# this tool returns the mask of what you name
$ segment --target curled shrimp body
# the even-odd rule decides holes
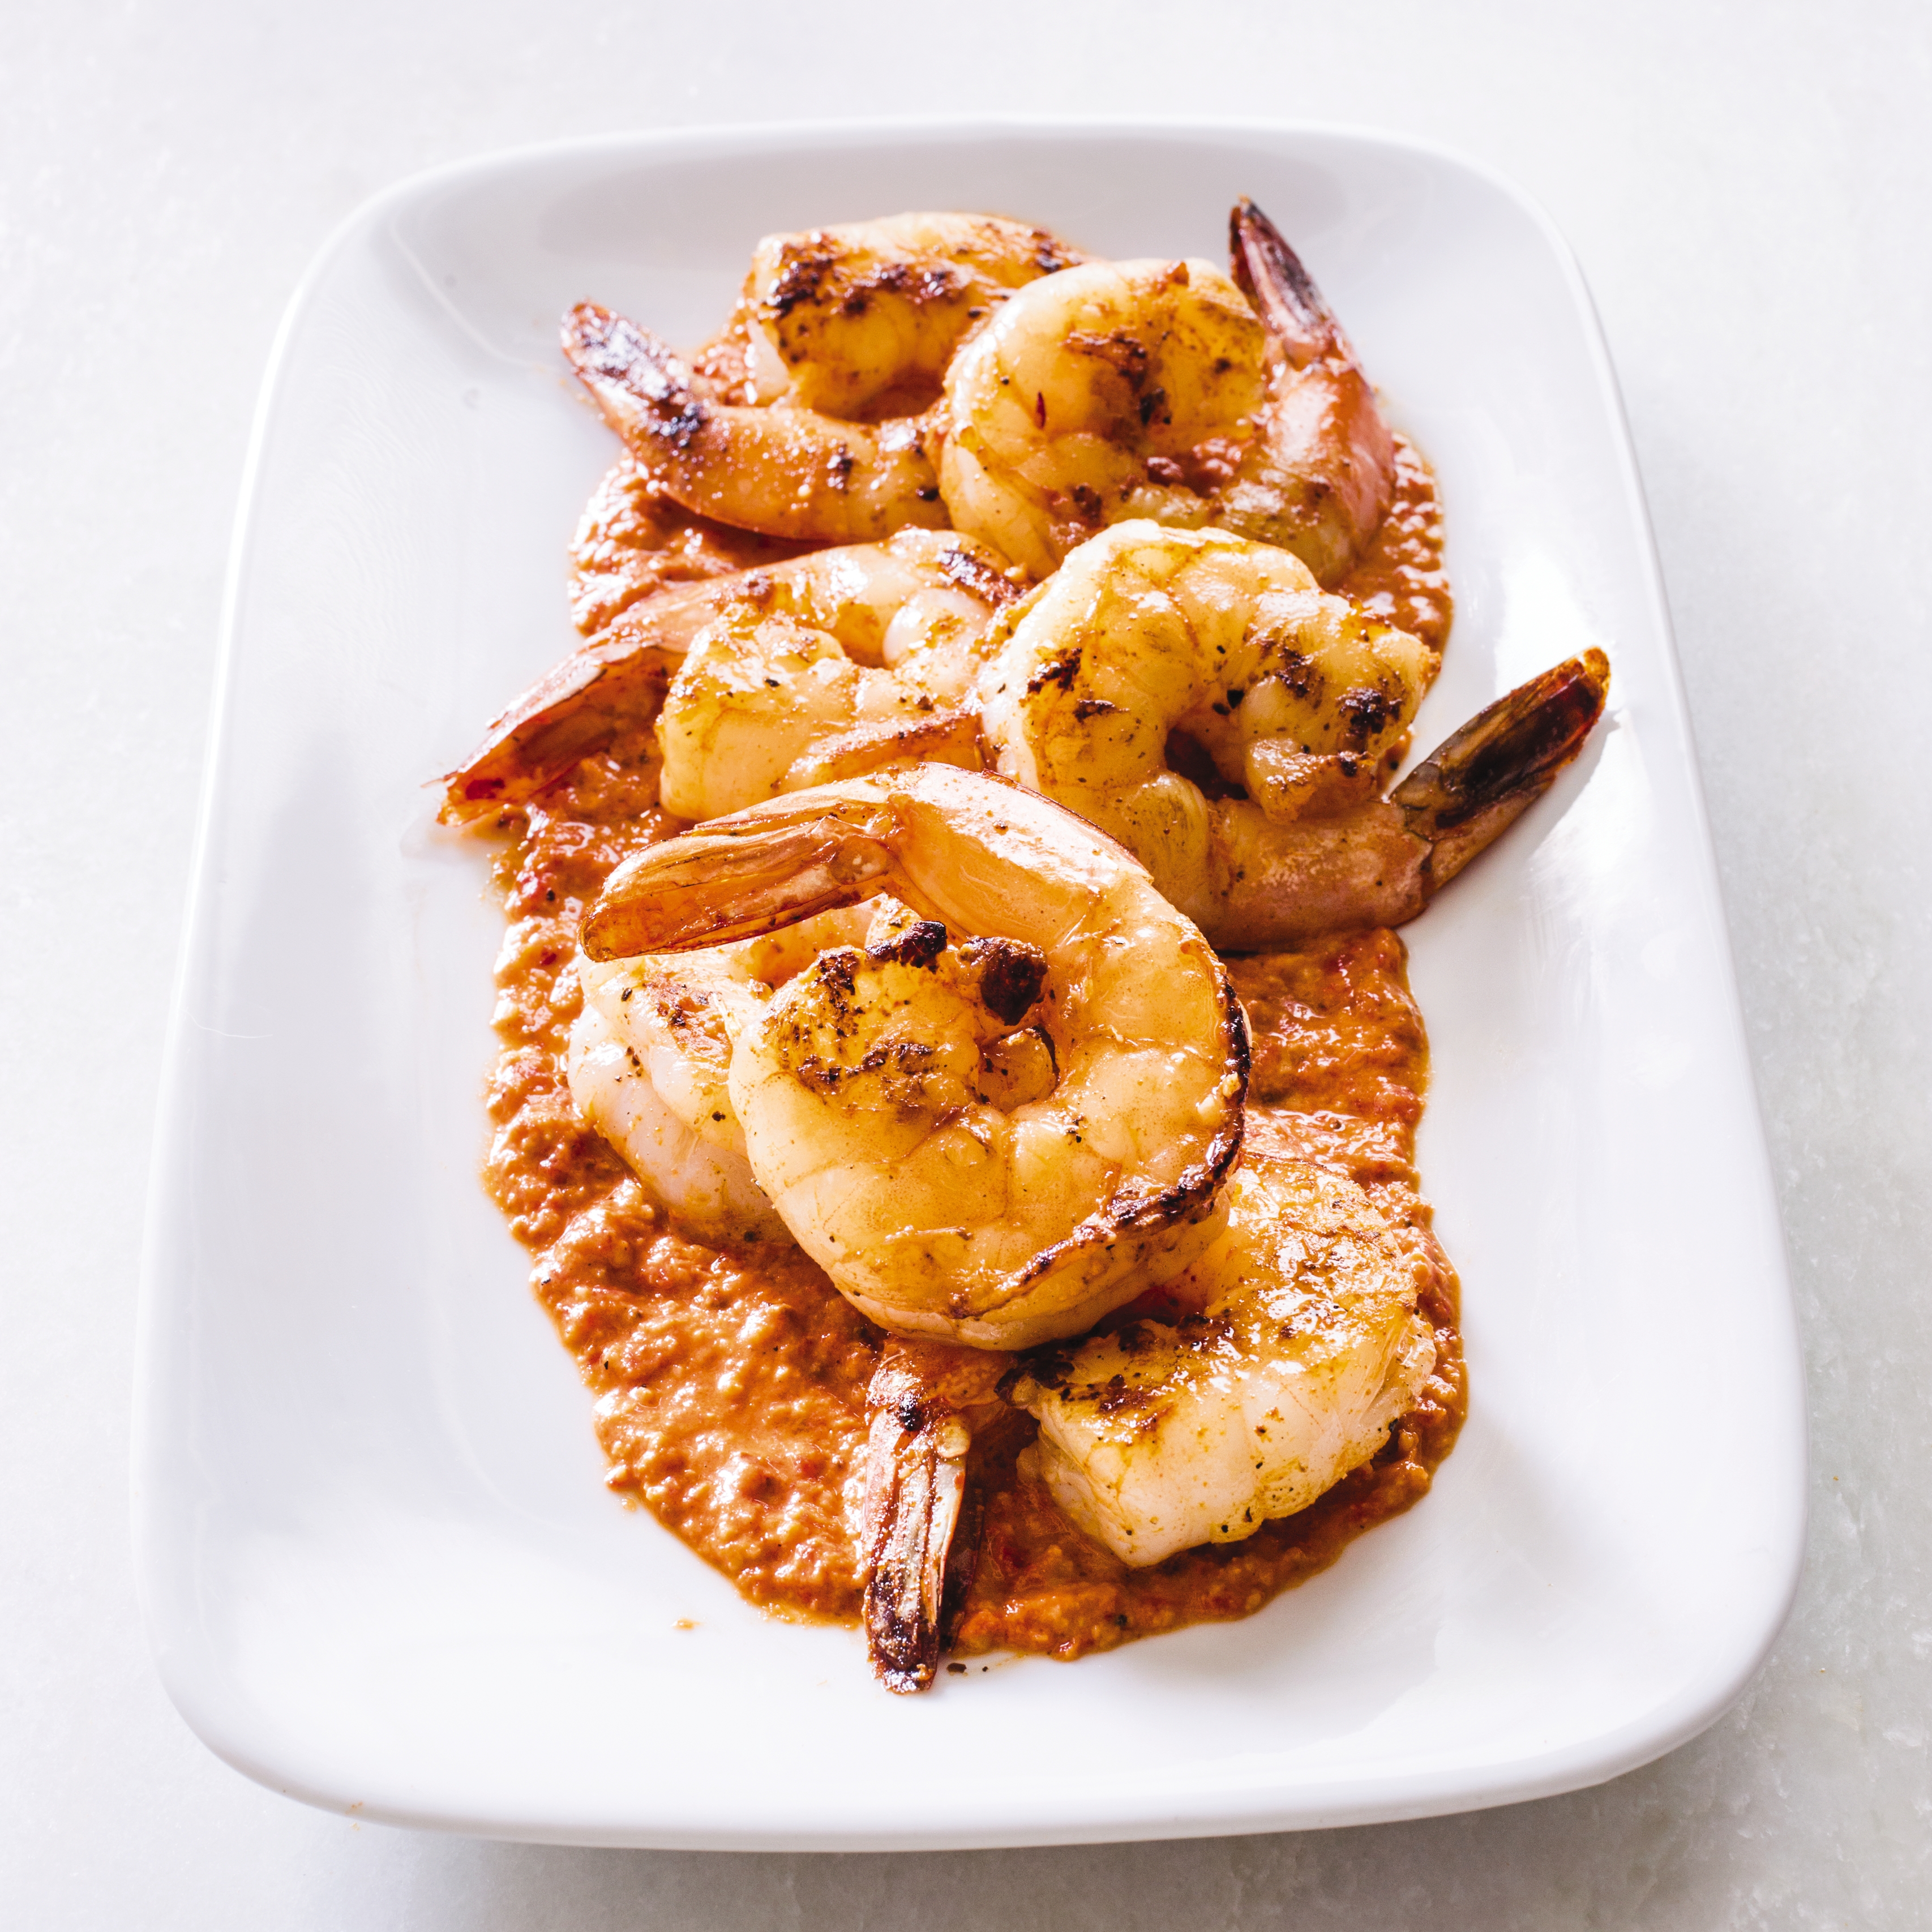
[[[1138,515],[1204,524],[1210,512],[1185,480],[1189,466],[1218,458],[1225,467],[1266,400],[1265,332],[1238,286],[1212,263],[1196,260],[1090,262],[1031,284],[1016,294],[955,358],[946,382],[949,428],[940,464],[940,488],[955,526],[983,538],[1039,576],[1048,575],[1068,551],[1108,522]]]
[[[741,965],[723,952],[697,956],[682,968],[654,959],[580,966],[584,1005],[572,1030],[566,1066],[578,1112],[612,1144],[688,1233],[714,1243],[782,1236],[783,1228],[752,1175],[725,1090],[733,1028],[742,1024],[757,1002]]]
[[[1126,853],[1053,803],[975,773],[933,765],[886,772],[770,801],[626,861],[584,920],[583,945],[593,958],[720,943],[891,890],[898,906],[876,920],[866,947],[826,950],[777,994],[735,1042],[728,1083],[754,1174],[794,1238],[861,1311],[893,1331],[1004,1348],[1072,1334],[1192,1259],[1217,1232],[1221,1191],[1239,1152],[1247,1058],[1246,1025],[1219,960]]]
[[[681,1228],[699,1239],[722,1243],[783,1238],[785,1230],[752,1174],[727,1082],[734,1042],[774,992],[822,948],[861,937],[865,920],[838,910],[760,939],[704,951],[578,964],[584,1004],[572,1029],[567,1058],[568,1080],[578,1111],[620,1153]]]
[[[1172,531],[1142,523],[1120,526],[1076,550],[1055,577],[1020,604],[980,680],[982,722],[998,771],[1087,815],[1126,844],[1216,946],[1238,952],[1281,947],[1318,932],[1406,922],[1535,800],[1580,749],[1604,708],[1610,670],[1600,650],[1556,668],[1498,700],[1442,744],[1385,798],[1376,796],[1390,754],[1404,740],[1432,662],[1420,643],[1319,593],[1291,557],[1220,533]],[[1167,763],[1178,734],[1207,766],[1190,778]]]
[[[1015,611],[979,682],[984,728],[1002,774],[1080,812],[1136,853],[1168,897],[1213,937],[1228,890],[1224,856],[1244,810],[1274,821],[1335,813],[1373,799],[1390,751],[1403,742],[1434,665],[1420,642],[1321,592],[1307,567],[1290,553],[1220,532],[1176,530],[1139,520],[1117,526],[1074,550],[1058,573]],[[1245,797],[1213,796],[1168,764],[1174,734],[1184,734],[1222,783]]]
[[[1226,1231],[1166,1292],[1186,1314],[1178,1321],[1141,1320],[1028,1364],[1015,1382],[1014,1395],[1040,1422],[1036,1466],[1065,1514],[1127,1564],[1140,1567],[1204,1543],[1240,1540],[1268,1519],[1299,1511],[1381,1448],[1391,1423],[1413,1406],[1436,1360],[1434,1334],[1417,1304],[1432,1267],[1420,1238],[1349,1179],[1310,1162],[1250,1155],[1233,1179]]]
[[[650,722],[704,634],[722,620],[755,629],[760,613],[791,617],[843,643],[838,656],[904,674],[914,718],[904,722],[890,705],[871,719],[854,688],[849,719],[836,702],[798,740],[793,759],[812,746],[826,778],[874,767],[901,755],[963,754],[974,736],[950,700],[919,706],[931,690],[962,691],[989,616],[1018,594],[1013,574],[980,545],[951,533],[905,531],[884,544],[825,549],[778,563],[670,586],[631,604],[601,633],[542,677],[493,722],[480,746],[445,780],[444,821],[473,821],[530,799],[629,725]],[[690,776],[705,754],[706,731],[734,730],[745,707],[722,692],[712,703],[711,723],[698,711],[680,710],[674,791],[704,781]],[[708,816],[704,809],[676,805],[684,816]],[[844,742],[825,741],[836,729]]]
[[[790,540],[842,544],[878,540],[908,525],[939,529],[947,523],[921,421],[901,418],[875,426],[840,420],[810,410],[737,405],[712,400],[686,363],[659,339],[626,319],[594,304],[582,304],[566,315],[562,335],[565,353],[610,424],[653,482],[685,508],[721,523]]]
[[[1360,555],[1389,510],[1394,488],[1394,442],[1352,351],[1306,271],[1259,209],[1244,201],[1232,217],[1234,278],[1199,260],[1087,264],[1022,290],[958,355],[946,378],[948,434],[940,463],[940,488],[955,526],[991,542],[1039,577],[1104,526],[1138,516],[1182,527],[1222,526],[1295,552],[1325,584],[1339,581]]]
[[[916,412],[937,400],[940,381],[958,344],[1016,288],[1079,262],[1079,254],[1044,230],[987,215],[915,212],[853,224],[766,236],[756,247],[742,305],[751,320],[752,384],[759,403],[783,395],[796,406],[845,419]]]
[[[694,821],[717,817],[777,794],[910,758],[979,765],[977,722],[967,709],[983,639],[996,614],[1020,592],[997,558],[968,538],[908,530],[881,544],[821,552],[804,568],[749,574],[713,597],[714,616],[696,636],[666,695],[656,729],[664,759],[660,796],[666,809]]]

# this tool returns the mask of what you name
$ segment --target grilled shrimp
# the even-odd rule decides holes
[[[1182,527],[1223,526],[1296,552],[1325,584],[1345,575],[1386,516],[1394,490],[1394,445],[1347,341],[1293,251],[1252,202],[1242,202],[1232,217],[1235,278],[1199,259],[1088,263],[1031,284],[1018,293],[955,358],[946,382],[948,430],[940,462],[939,488],[955,527],[982,537],[1042,578],[1071,550],[1106,525],[1138,517]]]
[[[1391,1423],[1413,1406],[1436,1361],[1435,1336],[1417,1304],[1432,1267],[1422,1240],[1351,1180],[1312,1162],[1249,1154],[1234,1178],[1226,1229],[1213,1246],[1166,1287],[1166,1299],[1186,1312],[1178,1321],[1142,1320],[1028,1363],[1014,1380],[1013,1397],[1040,1420],[1036,1469],[1067,1516],[1127,1564],[1142,1567],[1202,1543],[1240,1540],[1266,1520],[1302,1509],[1381,1448]]]
[[[940,489],[955,527],[980,537],[1043,578],[1067,552],[1108,522],[1138,515],[1204,524],[1210,511],[1185,480],[1204,460],[1227,467],[1265,400],[1264,331],[1237,286],[1210,262],[1198,260],[1090,262],[1035,283],[1017,293],[954,359],[946,382],[948,430],[939,468]]]
[[[1216,531],[1189,531],[1136,520],[1083,544],[1010,620],[979,680],[983,724],[1001,773],[1079,811],[1141,857],[1166,895],[1213,936],[1224,892],[1216,863],[1233,806],[1168,766],[1174,734],[1182,734],[1208,769],[1199,775],[1216,790],[1240,790],[1271,822],[1335,814],[1373,799],[1390,752],[1403,743],[1434,665],[1425,646],[1406,633],[1365,617],[1342,598],[1322,593],[1308,568],[1289,552]]]
[[[963,682],[955,654],[978,636],[990,614],[1018,594],[1012,574],[973,541],[946,533],[905,531],[885,544],[824,550],[772,566],[676,585],[632,604],[602,633],[539,680],[493,722],[478,748],[445,780],[444,821],[474,820],[531,798],[590,752],[607,746],[626,724],[649,723],[700,636],[722,618],[763,610],[794,615],[844,641],[862,664],[905,664],[909,674]],[[891,730],[867,730],[856,709],[849,742],[824,746],[827,776],[874,766],[896,754]],[[938,720],[921,711],[909,748],[922,752],[934,740],[955,744],[967,734],[954,712]]]
[[[570,1034],[566,1068],[572,1097],[581,1115],[610,1143],[682,1228],[698,1239],[718,1243],[784,1238],[785,1230],[752,1174],[727,1084],[733,1042],[773,992],[824,947],[862,938],[866,920],[842,910],[740,944],[692,952],[578,964],[584,1004]]]
[[[656,336],[596,305],[580,304],[564,319],[564,351],[607,418],[655,484],[689,510],[736,527],[787,539],[847,542],[878,538],[904,526],[944,527],[923,418],[956,348],[1014,289],[1081,259],[1046,231],[980,214],[910,214],[844,226],[769,236],[759,243],[733,327],[744,401],[727,400]]]
[[[754,400],[765,404],[782,394],[796,406],[847,420],[919,412],[937,400],[940,381],[958,344],[1018,286],[1078,262],[1082,256],[1046,230],[986,215],[917,212],[838,226],[766,236],[757,246],[741,306],[747,320]]]
[[[878,540],[908,525],[938,529],[946,525],[922,419],[908,417],[872,426],[840,420],[810,410],[744,406],[713,400],[704,393],[690,366],[656,337],[607,309],[584,303],[567,314],[562,331],[564,352],[602,412],[639,464],[677,502],[716,521],[783,538],[839,544]]]
[[[1190,1262],[1218,1233],[1222,1189],[1239,1153],[1247,1066],[1246,1027],[1219,960],[1125,852],[1053,803],[981,776],[937,764],[896,770],[782,797],[634,856],[616,871],[583,922],[584,949],[594,959],[730,943],[824,910],[893,892],[863,947],[826,950],[773,998],[736,1041],[728,1082],[753,1173],[794,1238],[861,1312],[894,1332],[1006,1348],[1070,1334]]]
[[[1020,590],[992,554],[967,538],[907,530],[881,544],[820,552],[806,568],[749,575],[714,596],[715,616],[699,634],[669,688],[656,728],[664,760],[660,794],[665,808],[687,819],[705,820],[788,791],[911,759],[980,765],[978,723],[967,706],[988,626]]]
[[[1406,922],[1540,794],[1578,751],[1603,709],[1610,666],[1598,650],[1555,668],[1498,700],[1451,737],[1384,800],[1376,796],[1391,753],[1405,740],[1431,664],[1420,644],[1320,593],[1292,557],[1220,533],[1172,531],[1137,522],[1093,539],[1015,611],[980,680],[982,725],[1000,772],[1082,813],[1125,844],[1216,946],[1238,952],[1280,946],[1316,932]],[[1177,733],[1201,753],[1200,784],[1168,764]]]

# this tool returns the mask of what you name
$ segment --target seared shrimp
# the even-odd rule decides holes
[[[1220,532],[1177,530],[1138,520],[1118,526],[1080,547],[1013,616],[979,681],[983,724],[1000,773],[1078,810],[1136,853],[1168,898],[1214,936],[1227,886],[1217,862],[1236,806],[1168,767],[1169,747],[1177,733],[1190,741],[1224,790],[1241,789],[1270,822],[1333,815],[1374,798],[1390,752],[1404,742],[1434,664],[1420,642],[1321,592],[1308,568],[1289,552]]]
[[[940,462],[939,487],[955,526],[991,542],[1040,577],[1103,526],[1140,516],[1183,528],[1220,525],[1294,551],[1328,584],[1346,574],[1387,514],[1394,488],[1394,445],[1345,338],[1293,252],[1251,202],[1241,203],[1232,216],[1236,279],[1201,260],[1090,263],[1032,284],[1017,294],[956,357],[946,381],[948,433]]]
[[[1196,260],[1090,262],[1021,290],[956,358],[946,378],[948,430],[940,464],[940,489],[955,526],[984,539],[1041,578],[1050,574],[1066,553],[1109,522],[1138,515],[1201,524],[1210,509],[1185,480],[1204,460],[1228,468],[1265,401],[1264,331],[1238,286],[1211,263]]]
[[[614,872],[583,923],[584,948],[593,959],[723,944],[891,890],[905,905],[866,946],[826,951],[777,994],[735,1042],[728,1082],[754,1174],[797,1241],[862,1312],[893,1331],[1007,1348],[1070,1334],[1189,1262],[1218,1232],[1221,1192],[1239,1152],[1247,1067],[1246,1028],[1223,970],[1203,938],[1118,847],[1050,802],[976,774],[938,765],[901,770],[777,799],[633,856]]]
[[[1286,947],[1318,933],[1407,922],[1536,801],[1580,752],[1606,703],[1611,668],[1604,652],[1594,649],[1546,670],[1498,699],[1450,735],[1384,798],[1335,819],[1282,824],[1242,801],[1223,820],[1226,838],[1216,859],[1221,896],[1211,924],[1218,944],[1234,952]]]
[[[906,417],[873,428],[801,409],[756,407],[712,401],[703,394],[689,365],[648,331],[592,304],[569,310],[562,327],[563,350],[606,418],[639,464],[678,503],[718,522],[788,539],[842,544],[876,540],[908,525],[943,529],[946,524],[921,419]]]
[[[1268,1520],[1300,1510],[1382,1447],[1390,1424],[1413,1406],[1436,1361],[1435,1336],[1417,1305],[1432,1266],[1421,1239],[1351,1180],[1311,1162],[1250,1156],[1233,1178],[1226,1232],[1166,1291],[1183,1318],[1139,1321],[1027,1365],[1013,1384],[1014,1397],[1040,1420],[1036,1468],[1065,1514],[1129,1565],[1144,1566],[1202,1543],[1240,1540]]]
[[[778,987],[824,948],[862,938],[866,917],[842,910],[738,945],[671,955],[650,955],[578,965],[584,1004],[570,1035],[566,1070],[573,1099],[581,1115],[610,1142],[682,1228],[699,1239],[719,1243],[784,1238],[785,1230],[752,1174],[727,1082],[733,1042]]]
[[[980,677],[983,726],[1000,772],[1084,814],[1123,842],[1216,946],[1237,952],[1278,947],[1318,932],[1406,922],[1535,800],[1581,747],[1605,702],[1610,665],[1599,650],[1556,668],[1498,701],[1455,734],[1384,800],[1375,797],[1388,753],[1406,737],[1430,664],[1423,646],[1294,580],[1293,560],[1238,538],[1124,526],[1084,546],[1013,614],[1006,637]],[[1167,764],[1177,732],[1202,753],[1201,784]]]
[[[796,406],[846,419],[922,411],[937,400],[940,381],[958,344],[1017,287],[1076,263],[1083,257],[1048,231],[983,214],[915,212],[838,226],[766,236],[757,246],[742,305],[748,319],[754,400],[765,404],[782,394]]]
[[[861,662],[905,663],[912,674],[939,676],[969,634],[976,639],[988,614],[1018,594],[1014,575],[978,544],[950,533],[904,532],[886,544],[820,550],[781,563],[671,586],[631,605],[605,631],[544,676],[493,722],[479,747],[445,780],[444,821],[473,821],[532,797],[588,754],[608,745],[626,724],[649,723],[696,641],[721,616],[751,609],[804,614],[806,621],[850,641]],[[938,722],[922,712],[908,746],[856,722],[848,742],[820,748],[827,777],[875,766],[899,753],[970,740],[956,711]]]
[[[906,530],[882,544],[820,552],[803,569],[751,574],[714,598],[716,614],[698,635],[668,689],[656,728],[664,758],[660,795],[665,809],[693,820],[712,818],[778,794],[910,759],[980,765],[978,723],[967,705],[988,625],[1020,590],[990,551],[960,536]]]

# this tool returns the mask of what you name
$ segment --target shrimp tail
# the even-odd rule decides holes
[[[1250,198],[1244,197],[1234,206],[1228,221],[1232,276],[1298,369],[1322,357],[1338,353],[1352,364],[1356,360],[1338,322],[1316,282],[1280,231]]]
[[[1608,658],[1594,648],[1554,668],[1505,694],[1456,731],[1396,786],[1388,801],[1401,812],[1406,830],[1429,847],[1426,897],[1453,878],[1547,790],[1561,770],[1577,755],[1604,709],[1611,675]]]
[[[1346,578],[1388,515],[1394,496],[1396,443],[1355,351],[1319,288],[1285,238],[1252,200],[1243,199],[1229,217],[1232,278],[1254,306],[1282,361],[1272,382],[1271,428],[1252,446],[1234,483],[1222,496],[1219,519],[1224,526],[1294,551],[1329,588]]]
[[[582,758],[608,746],[626,726],[648,723],[655,715],[694,635],[712,612],[715,580],[664,590],[627,610],[598,635],[547,672],[491,723],[482,742],[459,766],[444,776],[445,798],[438,816],[444,824],[466,824],[528,801],[574,767]]]
[[[613,874],[582,925],[581,944],[590,959],[602,960],[718,946],[754,938],[824,912],[874,897],[896,865],[890,844],[896,823],[890,808],[842,800],[827,809],[821,801],[790,822],[769,808],[712,820],[705,830],[637,853]]]
[[[944,763],[976,772],[985,764],[980,723],[977,712],[969,708],[937,710],[912,724],[884,721],[860,725],[819,742],[794,762],[780,782],[785,793],[806,789],[905,764]]]
[[[627,319],[594,304],[583,303],[567,311],[561,330],[562,351],[614,430],[640,454],[685,451],[706,427],[710,413],[687,364],[660,339]]]
[[[866,1565],[864,1618],[869,1654],[875,1673],[886,1689],[905,1695],[926,1689],[935,1673],[942,1643],[949,1557],[961,1516],[970,1433],[958,1413],[933,1396],[916,1369],[890,1348],[870,1383],[862,1553]]]
[[[437,815],[444,824],[467,824],[527,802],[589,755],[609,746],[631,716],[647,718],[662,699],[674,668],[661,653],[624,638],[614,648],[599,644],[574,652],[526,692],[491,724],[483,741],[458,768],[443,776],[444,799]]]

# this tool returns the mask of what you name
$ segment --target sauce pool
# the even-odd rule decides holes
[[[638,724],[501,821],[494,878],[510,922],[496,969],[500,1054],[490,1082],[486,1186],[533,1257],[532,1285],[589,1389],[610,1488],[644,1508],[763,1607],[804,1618],[857,1621],[866,1390],[884,1338],[789,1242],[714,1249],[686,1240],[572,1103],[564,1072],[568,1029],[580,1006],[574,970],[578,922],[610,871],[631,852],[684,829],[657,808],[657,751],[649,724]],[[1007,1648],[1069,1658],[1193,1622],[1242,1617],[1337,1559],[1354,1537],[1413,1504],[1454,1444],[1466,1408],[1455,1274],[1433,1237],[1413,1162],[1428,1063],[1425,1031],[1407,986],[1406,949],[1393,932],[1336,934],[1294,952],[1228,960],[1254,1035],[1250,1144],[1328,1163],[1367,1188],[1420,1233],[1433,1267],[1419,1306],[1436,1333],[1437,1364],[1421,1397],[1378,1454],[1297,1515],[1266,1523],[1245,1540],[1188,1550],[1146,1569],[1130,1569],[1069,1522],[1028,1468],[1035,1424],[1020,1410],[975,1438],[959,1573],[971,1579],[949,1608],[950,1648],[959,1656]],[[593,499],[576,544],[578,616],[588,628],[653,589],[763,560],[768,541],[717,530],[657,502],[621,462]],[[1414,448],[1398,436],[1395,505],[1343,592],[1441,653],[1452,615],[1435,481]]]
[[[855,1621],[861,1604],[857,1543],[866,1433],[865,1392],[884,1339],[788,1242],[713,1249],[686,1239],[571,1103],[563,1065],[568,1028],[580,1005],[573,969],[578,920],[605,875],[628,852],[679,829],[656,809],[656,752],[646,730],[586,760],[530,811],[494,868],[511,922],[497,968],[500,1054],[489,1093],[495,1132],[484,1178],[532,1258],[532,1284],[590,1390],[610,1487],[649,1510],[759,1605],[799,1617]],[[1186,1551],[1148,1569],[1130,1569],[1073,1526],[1020,1463],[1035,1426],[1022,1411],[975,1442],[972,1579],[952,1619],[956,1654],[1010,1648],[1070,1658],[1194,1622],[1243,1616],[1334,1560],[1357,1534],[1414,1503],[1453,1444],[1465,1411],[1455,1275],[1433,1240],[1412,1162],[1426,1071],[1426,1037],[1406,982],[1406,950],[1392,932],[1336,935],[1301,951],[1228,962],[1252,1022],[1256,1055],[1248,1130],[1253,1144],[1329,1162],[1372,1191],[1423,1233],[1436,1267],[1420,1306],[1437,1333],[1438,1363],[1422,1398],[1378,1454],[1306,1509],[1236,1543]]]

